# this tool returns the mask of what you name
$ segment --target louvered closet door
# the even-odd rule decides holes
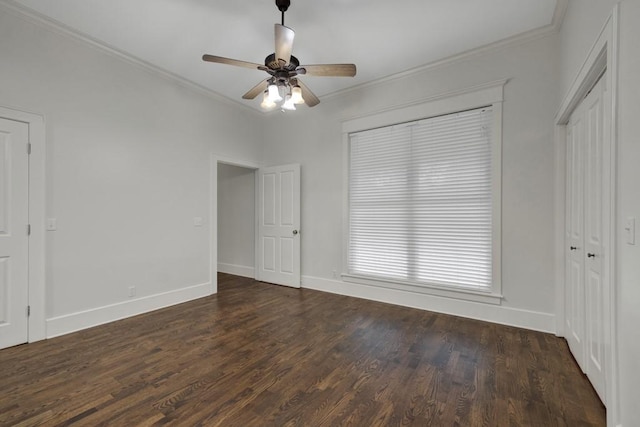
[[[603,214],[610,206],[603,190],[603,161],[606,145],[603,107],[606,95],[606,80],[602,77],[573,113],[567,128],[566,247],[565,316],[566,338],[574,357],[593,385],[601,399],[605,404],[605,358],[608,296],[609,290],[603,269],[605,265],[603,259],[607,256],[603,233],[604,228]]]

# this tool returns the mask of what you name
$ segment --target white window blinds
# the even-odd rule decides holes
[[[348,274],[404,282],[416,285],[431,285],[491,292],[492,274],[492,155],[491,138],[492,108],[487,107],[350,134],[349,165],[349,223]]]

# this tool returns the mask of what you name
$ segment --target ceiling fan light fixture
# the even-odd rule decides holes
[[[268,90],[265,90],[263,94],[263,98],[261,104],[260,103],[261,108],[266,109],[264,110],[269,110],[276,106],[276,103],[270,100],[269,98],[269,94]]]
[[[280,94],[278,86],[274,83],[270,83],[268,87],[268,97],[269,101],[273,103],[281,101],[283,99]]]
[[[291,94],[291,99],[294,105],[295,104],[303,104],[306,102],[305,101],[302,95],[302,91],[300,86],[296,85],[292,87]]]
[[[285,100],[281,107],[284,110],[296,110],[295,103],[294,105],[293,99],[291,95],[286,95]]]

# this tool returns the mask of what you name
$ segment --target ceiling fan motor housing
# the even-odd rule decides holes
[[[266,67],[272,70],[276,70],[293,71],[300,65],[298,60],[295,56],[291,55],[289,63],[285,65],[283,61],[276,60],[274,52],[266,57],[264,63]]]

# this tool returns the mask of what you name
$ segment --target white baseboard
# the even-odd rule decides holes
[[[455,299],[374,286],[358,284],[308,276],[302,276],[302,288],[311,289],[387,303],[453,315],[550,333],[555,333],[555,316],[550,313],[538,312],[502,306]]]
[[[211,283],[205,283],[172,291],[130,300],[123,302],[65,315],[52,318],[46,320],[46,337],[51,338],[137,315],[207,296],[211,294]]]
[[[223,263],[218,262],[218,272],[236,275],[239,276],[251,278],[255,278],[255,271],[254,267]]]

